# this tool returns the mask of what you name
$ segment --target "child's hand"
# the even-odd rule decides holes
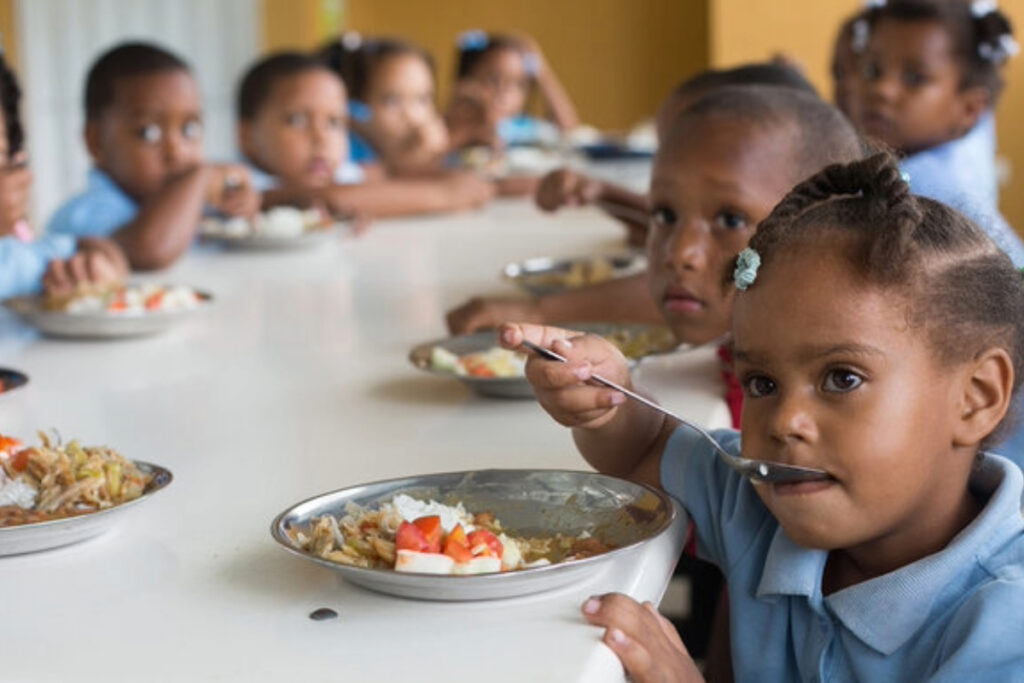
[[[81,289],[101,289],[124,282],[129,273],[129,266],[123,251],[112,241],[99,238],[79,238],[78,249],[72,257],[64,261],[56,260],[49,263],[43,279],[43,288],[48,295],[69,296]]]
[[[611,421],[626,398],[621,392],[585,382],[595,373],[628,389],[632,389],[627,361],[616,347],[600,336],[584,335],[560,328],[528,324],[506,323],[499,328],[499,341],[503,347],[518,351],[524,340],[554,351],[567,359],[567,363],[548,360],[532,354],[526,364],[526,377],[533,387],[538,402],[560,424],[574,428],[597,429]]]
[[[32,178],[32,173],[23,163],[23,155],[18,154],[13,160],[11,164],[0,169],[0,236],[9,234],[13,229],[16,223],[26,217]]]
[[[621,593],[592,597],[585,602],[582,608],[585,619],[592,624],[606,628],[602,641],[618,656],[631,679],[636,683],[684,683],[704,680],[672,624],[657,612],[656,608],[649,602],[641,604]]]
[[[535,194],[535,201],[538,207],[545,211],[553,212],[564,206],[576,206],[587,205],[599,200],[603,187],[601,182],[582,174],[566,169],[559,169],[549,173],[542,178]]]
[[[537,299],[509,298],[491,298],[475,297],[447,313],[446,320],[449,331],[453,334],[467,334],[494,327],[511,320],[534,323],[543,323],[544,319]]]
[[[252,186],[248,169],[239,164],[215,164],[207,167],[208,173],[206,203],[226,215],[252,217],[260,211],[261,195]]]
[[[444,181],[448,194],[451,206],[456,209],[462,209],[477,208],[486,204],[494,197],[496,190],[494,183],[473,173],[457,172],[448,176]]]

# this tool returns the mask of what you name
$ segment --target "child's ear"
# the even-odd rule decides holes
[[[101,165],[102,160],[101,127],[99,121],[87,121],[84,128],[83,135],[87,150],[92,160],[95,165]]]
[[[996,429],[1007,413],[1011,402],[1014,377],[1013,362],[1004,348],[993,347],[978,354],[965,370],[962,398],[957,423],[953,434],[954,446],[975,446]]]
[[[963,90],[960,94],[960,114],[958,124],[958,132],[962,135],[969,131],[977,122],[990,105],[990,97],[988,92],[984,87],[974,86]]]

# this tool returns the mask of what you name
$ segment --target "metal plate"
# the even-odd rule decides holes
[[[211,234],[203,234],[203,241],[221,245],[227,248],[248,251],[283,251],[314,248],[327,243],[338,236],[339,230],[337,226],[330,226],[324,228],[309,230],[297,236],[280,236],[261,234],[253,234],[242,236],[235,236]]]
[[[459,380],[475,392],[483,396],[498,398],[534,398],[534,391],[525,377],[501,378],[485,378],[459,375],[443,370],[438,370],[431,367],[432,347],[439,346],[456,355],[461,355],[486,350],[498,345],[495,332],[488,331],[464,335],[459,335],[421,344],[413,348],[409,355],[410,362],[418,368],[437,376]],[[591,323],[562,324],[560,327],[585,333],[606,336],[618,331],[625,331],[638,335],[647,334],[665,329],[660,326],[637,324]],[[634,366],[637,359],[626,359]]]
[[[173,479],[170,471],[157,465],[136,461],[135,465],[144,473],[152,475],[153,479],[139,498],[103,510],[71,517],[8,527],[0,527],[0,556],[28,553],[56,548],[86,540],[109,530],[132,508],[168,485]]]
[[[583,580],[604,568],[612,559],[633,553],[669,528],[676,514],[668,495],[647,486],[596,473],[554,470],[483,470],[418,476],[360,485],[324,494],[302,502],[282,512],[271,524],[272,537],[290,552],[340,572],[348,581],[376,591],[402,597],[446,601],[466,601],[505,598],[540,592]],[[307,528],[313,518],[326,514],[343,515],[346,503],[353,502],[365,507],[376,507],[400,493],[450,504],[462,502],[469,512],[492,512],[511,536],[577,535],[585,531],[617,547],[608,553],[575,561],[523,570],[471,576],[452,576],[396,572],[392,570],[361,568],[338,564],[299,549],[287,530]]]
[[[0,368],[0,393],[5,393],[11,391],[27,384],[29,380],[27,375],[19,371],[8,368]]]
[[[112,314],[103,312],[75,313],[44,310],[40,296],[20,297],[5,301],[4,305],[45,335],[73,339],[109,339],[152,335],[163,332],[210,305],[213,299],[211,293],[195,290],[202,302],[199,307],[186,310]]]
[[[646,257],[641,254],[619,254],[621,255],[591,256],[558,260],[544,257],[532,258],[522,262],[506,265],[502,272],[503,277],[532,294],[539,296],[555,293],[594,283],[573,284],[569,282],[559,282],[560,279],[567,278],[574,268],[589,267],[598,262],[605,261],[610,267],[610,279],[625,277],[643,272],[647,265]]]

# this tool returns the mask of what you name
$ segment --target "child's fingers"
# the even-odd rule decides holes
[[[612,390],[584,385],[571,387],[559,390],[549,390],[538,388],[534,384],[538,400],[543,408],[558,422],[564,426],[571,427],[583,426],[608,416],[611,409],[622,403],[625,397],[620,393]]]
[[[86,262],[86,254],[79,252],[70,257],[67,262],[67,265],[70,277],[76,285],[89,282],[88,266]]]
[[[634,640],[622,630],[613,627],[606,630],[602,640],[619,658],[634,683],[652,683],[659,680],[670,681],[668,677],[654,678],[657,673],[654,669],[652,658],[647,648]]]
[[[643,606],[657,621],[663,633],[669,642],[683,652],[688,652],[675,626],[666,618],[661,614],[653,604],[649,602],[644,602]]]
[[[525,340],[544,348],[549,348],[557,340],[564,341],[579,334],[569,330],[552,326],[527,323],[505,323],[500,326],[498,332],[499,343],[503,346],[512,350],[517,350]]]
[[[63,294],[70,293],[72,289],[72,285],[67,270],[66,265],[64,261],[51,261],[47,267],[43,280],[44,290],[51,293],[58,294]]]

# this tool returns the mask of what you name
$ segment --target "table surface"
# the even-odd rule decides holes
[[[496,276],[504,264],[530,257],[622,252],[622,230],[590,209],[543,216],[526,201],[501,201],[478,213],[380,222],[359,239],[346,234],[314,251],[236,254],[200,245],[173,268],[150,279],[189,284],[215,293],[214,306],[158,337],[110,342],[45,340],[7,313],[0,314],[0,364],[27,372],[30,384],[0,398],[3,431],[28,438],[36,429],[56,427],[64,437],[113,446],[128,457],[161,464],[174,472],[173,485],[135,508],[105,535],[66,548],[0,559],[0,641],[5,652],[0,681],[77,680],[357,680],[622,681],[621,666],[578,612],[586,596],[615,590],[658,602],[683,542],[684,524],[678,523],[641,553],[621,558],[588,580],[566,588],[517,599],[472,603],[434,603],[381,596],[346,583],[332,571],[283,552],[271,539],[268,526],[277,513],[301,499],[349,485],[411,474],[496,467],[585,469],[568,433],[532,402],[476,398],[459,383],[417,372],[405,359],[412,345],[445,335],[443,313],[472,294],[513,292]],[[640,365],[673,407],[706,424],[727,423],[711,349],[655,361],[683,373],[684,387],[653,365]],[[319,607],[334,608],[340,618],[316,623],[307,614]]]

